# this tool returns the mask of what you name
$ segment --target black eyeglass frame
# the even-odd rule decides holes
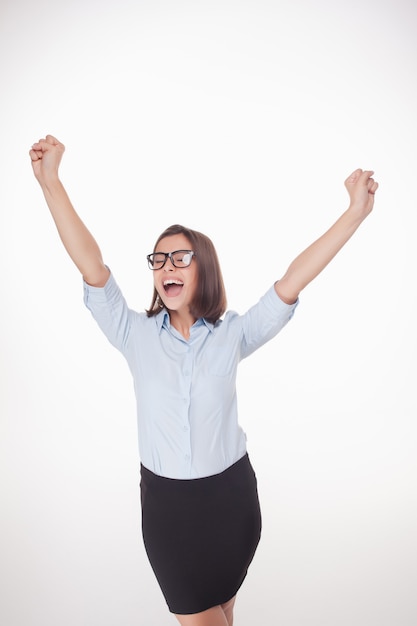
[[[156,271],[163,268],[169,258],[173,266],[180,269],[186,268],[190,266],[193,258],[197,254],[192,250],[178,250],[171,252],[167,253],[163,252],[158,252],[152,253],[147,255],[148,266],[152,271]],[[186,265],[176,265],[174,259],[174,255],[177,255],[178,253],[182,253],[190,255],[190,262]],[[161,265],[157,268],[153,267],[152,257],[156,255],[164,255],[165,258]]]

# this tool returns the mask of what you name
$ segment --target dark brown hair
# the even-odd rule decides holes
[[[169,227],[158,237],[154,247],[154,251],[161,240],[170,236],[182,234],[188,239],[195,254],[192,262],[198,265],[198,278],[196,291],[190,307],[191,314],[197,319],[203,317],[210,323],[215,323],[225,312],[227,303],[224,283],[216,250],[211,240],[205,235],[196,231],[177,224]],[[161,311],[157,292],[155,287],[150,307],[146,312],[149,318]]]

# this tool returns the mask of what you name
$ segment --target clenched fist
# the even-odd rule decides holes
[[[61,160],[66,147],[51,135],[47,135],[44,139],[40,139],[38,142],[34,143],[29,153],[32,163],[32,165],[35,176],[41,185],[49,181],[58,179],[58,171]]]
[[[374,204],[374,194],[378,188],[378,184],[372,177],[375,172],[360,169],[356,169],[345,181],[345,186],[348,192],[350,199],[350,208],[354,209],[365,217],[371,212]]]

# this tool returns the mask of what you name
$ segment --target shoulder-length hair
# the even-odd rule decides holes
[[[177,224],[169,227],[158,237],[154,247],[154,251],[161,240],[170,236],[182,234],[189,240],[192,250],[196,253],[191,263],[197,263],[198,271],[198,278],[196,290],[193,300],[190,306],[190,313],[197,319],[204,317],[209,323],[215,323],[224,314],[227,304],[225,289],[221,269],[216,250],[211,240],[205,235],[196,231]],[[161,309],[157,291],[154,289],[151,305],[146,311],[148,317],[156,315]]]

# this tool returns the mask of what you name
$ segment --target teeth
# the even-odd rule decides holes
[[[165,286],[173,284],[181,285],[182,287],[183,283],[183,282],[178,280],[168,279],[170,280],[165,280],[163,284]]]

